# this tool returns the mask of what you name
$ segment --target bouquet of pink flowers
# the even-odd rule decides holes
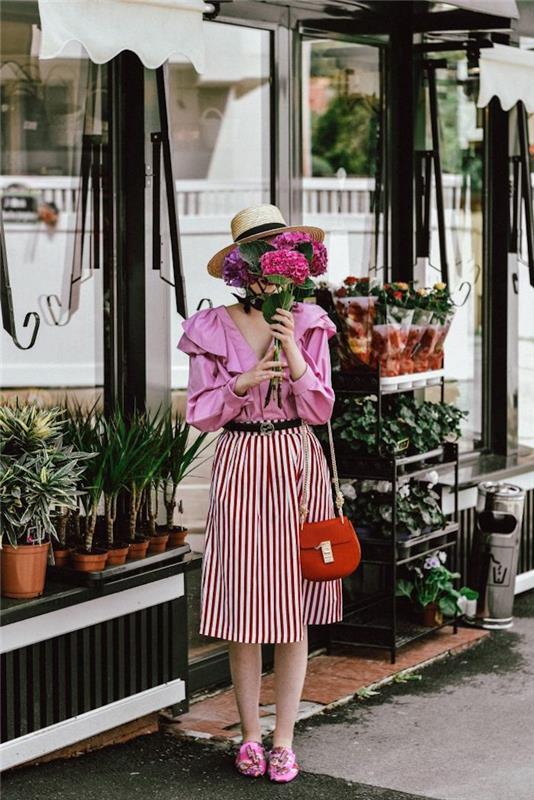
[[[327,268],[327,252],[323,243],[314,240],[304,232],[285,232],[276,236],[269,242],[260,239],[236,246],[225,258],[223,265],[223,279],[231,286],[246,287],[260,280],[277,286],[277,290],[260,295],[263,301],[262,310],[265,319],[269,324],[278,307],[290,310],[294,302],[312,294],[317,288],[312,278],[323,274]],[[271,379],[265,402],[265,406],[270,401],[273,390],[276,390],[278,404],[281,405],[281,373],[279,377]],[[280,341],[275,338],[274,349],[274,359],[279,361],[281,349]]]

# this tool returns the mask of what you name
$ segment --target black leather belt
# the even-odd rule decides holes
[[[265,420],[253,422],[242,422],[230,421],[223,426],[224,429],[229,430],[257,432],[269,434],[278,429],[284,429],[296,427],[301,427],[302,421],[299,417],[294,419],[274,420]]]

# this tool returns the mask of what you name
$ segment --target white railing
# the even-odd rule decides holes
[[[267,183],[258,181],[218,182],[203,179],[199,180],[176,180],[178,212],[181,218],[230,217],[239,209],[261,202],[269,202],[269,188]],[[334,178],[302,178],[303,215],[371,214],[373,192],[375,187],[373,178],[348,178],[341,180]],[[80,177],[0,176],[0,191],[5,191],[9,186],[16,185],[39,192],[43,201],[53,202],[59,211],[75,211],[80,182]],[[445,209],[460,210],[462,175],[443,175]]]

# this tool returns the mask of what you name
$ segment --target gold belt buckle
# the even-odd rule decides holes
[[[332,548],[330,540],[324,540],[318,544],[314,549],[321,549],[324,563],[333,563],[334,559]]]
[[[261,421],[260,424],[260,433],[269,435],[272,434],[275,429],[273,422],[269,420],[265,421]]]

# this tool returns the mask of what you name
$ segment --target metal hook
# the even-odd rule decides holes
[[[46,295],[45,299],[49,313],[54,325],[58,327],[62,327],[68,324],[71,317],[70,308],[67,309],[67,317],[65,322],[61,322],[56,318],[53,310],[51,304],[51,300],[54,299],[61,310],[62,304],[60,299],[57,294]]]
[[[13,298],[10,284],[6,250],[5,243],[5,237],[2,216],[0,212],[0,260],[1,284],[0,303],[4,329],[11,337],[15,345],[22,350],[26,350],[30,349],[34,346],[40,325],[40,318],[37,312],[27,312],[24,319],[23,325],[24,329],[28,327],[31,319],[34,319],[34,326],[29,342],[26,346],[22,345],[17,336],[13,306]]]
[[[209,298],[202,298],[199,302],[196,308],[197,311],[200,310],[204,302],[207,302],[209,308],[213,308],[213,301]]]

